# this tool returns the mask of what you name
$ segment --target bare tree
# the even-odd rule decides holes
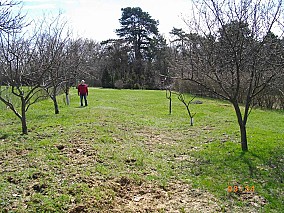
[[[61,20],[60,13],[58,16],[49,21],[44,20],[41,24],[42,30],[38,36],[39,44],[37,50],[38,50],[37,55],[39,64],[44,63],[48,69],[44,74],[41,86],[48,94],[53,101],[55,114],[59,114],[59,108],[57,100],[57,95],[64,91],[64,86],[68,80],[65,71],[66,62],[65,61],[67,52],[66,49],[67,44],[71,41],[69,32],[66,28],[66,21]]]
[[[38,72],[40,68],[37,63],[34,63],[35,50],[32,40],[26,40],[21,37],[19,37],[17,33],[12,33],[8,32],[5,37],[4,34],[1,35],[0,40],[1,50],[0,55],[1,71],[1,75],[4,79],[3,83],[7,86],[0,90],[0,100],[8,106],[15,114],[21,121],[22,125],[22,133],[27,135],[28,131],[26,119],[26,113],[30,106],[38,101],[42,96],[42,91],[40,88],[40,84],[43,74],[42,72]]]
[[[236,113],[241,135],[241,145],[243,152],[248,150],[246,126],[251,109],[253,106],[253,100],[266,89],[270,87],[271,83],[282,74],[283,66],[283,46],[275,46],[271,40],[266,39],[269,34],[274,30],[283,29],[282,22],[280,15],[283,11],[282,0],[261,1],[243,0],[193,0],[194,10],[195,15],[190,26],[191,32],[196,33],[199,37],[194,54],[189,59],[192,64],[190,69],[188,78],[183,78],[192,82],[199,86],[205,88],[212,93],[232,103]]]
[[[183,103],[187,110],[188,114],[190,118],[190,125],[193,126],[194,121],[193,119],[196,113],[192,113],[189,108],[189,104],[196,98],[194,96],[190,101],[186,102],[185,99],[184,94],[180,93],[178,96],[178,99]]]
[[[31,105],[47,95],[42,88],[51,88],[53,85],[52,97],[56,97],[57,93],[57,85],[62,83],[62,79],[58,71],[62,62],[62,54],[66,40],[59,40],[63,28],[61,28],[54,34],[51,33],[51,28],[46,28],[42,25],[35,30],[33,35],[29,37],[26,35],[20,32],[16,25],[10,25],[15,27],[5,31],[0,34],[0,63],[2,83],[7,86],[0,89],[0,101],[4,102],[15,114],[21,120],[22,126],[22,133],[27,134],[28,132],[26,114]],[[57,81],[50,81],[50,79],[57,79]]]

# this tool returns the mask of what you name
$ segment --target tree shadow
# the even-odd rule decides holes
[[[240,156],[238,157],[248,166],[249,172],[250,179],[251,178],[253,178],[256,174],[256,167],[257,166],[253,165],[252,161],[249,157],[248,155],[252,153],[249,151],[245,151],[247,152],[242,152]]]
[[[269,151],[268,150],[270,158],[267,158],[263,157],[251,151],[243,152],[240,154],[239,159],[240,159],[248,166],[250,178],[257,178],[262,176],[261,172],[260,170],[264,168],[266,169],[268,174],[266,174],[272,178],[275,182],[275,180],[280,183],[284,183],[284,149],[281,147],[276,147]],[[254,163],[254,159],[258,159],[258,161]]]

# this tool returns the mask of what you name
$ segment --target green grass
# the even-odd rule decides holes
[[[239,130],[233,108],[228,102],[199,98],[204,104],[190,104],[191,111],[197,114],[194,118],[194,126],[190,126],[190,121],[185,108],[181,102],[174,95],[173,100],[172,116],[168,114],[168,102],[164,91],[130,90],[118,90],[90,88],[89,107],[79,107],[79,99],[74,88],[71,92],[71,106],[65,106],[63,100],[64,96],[59,96],[60,115],[53,114],[53,103],[49,100],[39,102],[28,110],[28,122],[29,134],[25,136],[20,135],[21,131],[20,121],[0,103],[0,161],[1,165],[0,198],[2,212],[67,212],[73,209],[95,212],[104,212],[111,206],[118,205],[118,199],[128,199],[115,184],[141,187],[148,183],[168,192],[172,183],[179,182],[215,196],[219,207],[218,211],[243,211],[248,210],[259,212],[284,212],[284,115],[283,111],[272,111],[256,109],[252,111],[247,126],[249,151],[245,153],[241,151]],[[228,192],[228,186],[254,186],[254,193]],[[187,212],[185,206],[180,206],[180,212]],[[125,180],[131,180],[130,184]],[[59,149],[60,144],[63,148]]]

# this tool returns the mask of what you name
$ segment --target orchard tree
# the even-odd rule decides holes
[[[0,37],[0,76],[3,78],[2,83],[6,86],[0,88],[0,99],[8,108],[12,110],[21,121],[23,134],[28,134],[27,122],[27,118],[26,114],[31,105],[43,98],[46,98],[46,94],[42,88],[46,88],[46,84],[50,86],[49,82],[52,77],[51,76],[61,63],[62,42],[58,42],[58,39],[54,39],[54,37],[49,37],[49,31],[43,33],[42,28],[32,31],[35,33],[28,38],[27,34],[23,33],[17,28],[1,32]]]
[[[1,71],[1,75],[4,79],[3,83],[7,86],[0,90],[0,100],[10,109],[14,112],[17,117],[21,120],[22,128],[22,133],[27,135],[28,131],[26,117],[26,113],[30,106],[35,103],[44,96],[40,87],[42,78],[47,69],[39,64],[34,60],[36,56],[35,46],[34,45],[38,42],[28,39],[24,39],[17,34],[8,32],[6,35],[2,34],[0,38],[1,51],[0,54]]]
[[[40,64],[44,65],[47,69],[43,77],[41,86],[47,93],[52,100],[53,101],[55,114],[59,114],[59,108],[57,100],[57,95],[64,91],[65,84],[70,76],[66,74],[65,70],[66,66],[66,47],[69,41],[70,42],[68,29],[67,31],[66,26],[66,22],[62,21],[60,15],[55,18],[48,21],[46,19],[41,23],[42,29],[37,37],[38,44],[37,47],[37,61],[40,66]]]
[[[191,31],[199,35],[198,45],[194,55],[189,58],[193,66],[189,70],[189,77],[184,79],[193,82],[198,86],[205,88],[212,93],[232,103],[235,111],[240,130],[241,138],[241,147],[243,151],[248,151],[248,145],[246,127],[249,115],[254,103],[255,98],[271,86],[274,81],[282,75],[283,71],[283,45],[275,45],[273,37],[267,38],[273,30],[278,31],[283,29],[281,16],[283,7],[281,0],[261,1],[233,0],[192,0],[195,7],[194,13],[198,15],[191,24]]]

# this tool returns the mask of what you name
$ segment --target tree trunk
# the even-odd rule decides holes
[[[166,92],[166,98],[169,99],[169,113],[171,116],[172,110],[172,94],[171,89],[167,89]]]
[[[52,101],[53,99],[54,106],[55,114],[59,114],[59,109],[56,96],[56,90],[54,86]]]
[[[59,109],[56,97],[54,97],[53,100],[54,106],[55,114],[59,114]]]
[[[69,107],[70,104],[70,101],[69,94],[66,94],[66,103]]]
[[[24,97],[21,97],[21,115],[22,113],[21,117],[22,129],[22,133],[23,135],[27,135],[28,133],[27,125],[26,120],[26,103]]]
[[[27,135],[28,133],[28,131],[26,121],[26,116],[23,116],[21,120],[22,126],[22,134]]]
[[[241,145],[242,151],[248,151],[247,137],[246,130],[246,126],[244,125],[240,125],[241,139]]]
[[[66,103],[69,107],[70,104],[70,102],[69,91],[70,89],[67,85],[65,88],[65,93]]]
[[[190,125],[193,126],[193,116],[192,116],[190,111],[189,108],[188,103],[187,105],[184,101],[184,103],[186,106],[188,114],[190,118]]]
[[[242,114],[237,101],[231,101],[233,105],[237,116],[238,122],[240,128],[241,138],[241,145],[242,151],[248,151],[247,137],[246,130],[246,125],[242,117]]]

